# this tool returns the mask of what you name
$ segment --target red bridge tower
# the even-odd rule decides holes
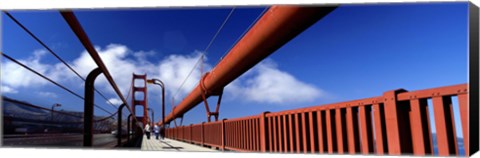
[[[133,74],[132,81],[132,107],[133,113],[137,119],[138,120],[140,120],[143,124],[144,126],[148,121],[149,119],[148,114],[147,95],[147,88],[146,83],[147,85],[146,78],[146,74],[142,75],[139,75]],[[136,107],[138,106],[142,106],[143,108],[143,116],[139,115],[137,115],[136,111]],[[143,85],[137,85],[140,87],[136,87],[135,83],[136,79],[138,82],[138,80],[142,81]]]

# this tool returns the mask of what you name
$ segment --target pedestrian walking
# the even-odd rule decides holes
[[[159,126],[157,124],[155,124],[153,130],[157,141],[159,138],[160,129]]]
[[[150,139],[150,134],[151,128],[148,122],[145,126],[145,130],[144,128],[147,138],[148,139]]]

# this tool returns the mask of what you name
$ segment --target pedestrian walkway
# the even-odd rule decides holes
[[[154,136],[149,139],[144,135],[142,142],[141,150],[156,151],[207,151],[211,152],[218,151],[213,149],[212,149],[191,144],[178,141],[166,138],[163,140],[156,140]]]

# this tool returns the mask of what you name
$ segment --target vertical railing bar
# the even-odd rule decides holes
[[[339,154],[343,154],[344,151],[343,136],[342,121],[341,123],[342,118],[341,109],[339,108],[334,109],[336,110],[335,115],[336,119],[336,128],[337,146],[337,151]]]
[[[461,124],[463,136],[465,153],[466,156],[469,156],[470,151],[469,148],[469,119],[468,121],[469,114],[468,93],[464,93],[466,94],[461,94],[457,96],[458,98],[458,103],[460,111],[461,119]]]
[[[300,130],[299,123],[300,125],[299,116],[301,114],[297,113],[294,113],[296,114],[292,114],[294,115],[295,123],[295,129],[296,133],[295,131],[296,139],[296,152],[299,153],[300,153],[300,133],[299,128]]]
[[[319,149],[319,153],[324,153],[324,142],[323,144],[324,140],[323,135],[324,124],[322,122],[322,111],[317,111],[317,119],[318,141]]]
[[[284,151],[286,154],[289,150],[288,149],[289,142],[288,144],[288,139],[287,132],[288,134],[287,124],[288,120],[287,122],[287,115],[285,114],[282,115],[283,119],[283,132],[284,130],[283,135],[284,133],[283,137],[284,135],[283,141],[284,139]]]
[[[310,140],[310,149],[311,153],[315,153],[316,148],[315,144],[315,140],[314,119],[313,117],[314,111],[310,111],[312,112],[309,112],[309,118]]]

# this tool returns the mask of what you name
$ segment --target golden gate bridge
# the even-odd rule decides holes
[[[433,139],[437,140],[438,156],[460,156],[456,133],[456,128],[462,128],[464,138],[462,144],[467,156],[478,151],[478,142],[469,142],[470,139],[477,140],[479,135],[470,135],[468,131],[478,133],[478,127],[470,128],[469,123],[473,119],[470,108],[479,104],[468,95],[473,93],[478,94],[478,90],[471,89],[470,84],[447,85],[428,89],[409,91],[405,89],[395,89],[373,97],[330,104],[275,112],[266,111],[257,115],[228,119],[219,119],[221,101],[224,87],[254,66],[309,27],[334,10],[336,6],[318,7],[296,6],[271,6],[264,13],[212,70],[203,74],[197,86],[179,103],[174,105],[170,114],[165,114],[165,105],[164,84],[158,79],[148,79],[148,74],[133,74],[131,87],[126,98],[121,92],[105,64],[93,46],[87,34],[72,11],[60,11],[61,15],[94,61],[97,67],[84,78],[79,74],[39,39],[6,11],[3,12],[14,21],[85,82],[84,96],[78,94],[30,68],[3,52],[4,57],[33,72],[77,97],[84,100],[84,111],[79,114],[57,111],[10,99],[7,101],[52,113],[51,120],[36,120],[44,123],[55,123],[53,112],[58,117],[76,117],[78,134],[67,135],[65,131],[60,130],[53,136],[64,138],[84,147],[136,147],[147,145],[144,136],[143,126],[147,124],[160,125],[162,134],[171,141],[182,142],[192,146],[207,147],[223,151],[258,152],[302,153],[403,155],[401,154],[430,155],[434,153]],[[119,109],[113,114],[93,103],[95,91],[108,101],[104,95],[94,87],[95,79],[102,73],[123,103],[119,106],[111,105]],[[147,100],[147,84],[156,84],[162,86],[162,119],[158,123],[149,118]],[[201,103],[205,105],[206,115],[208,122],[186,125],[177,122],[186,113]],[[6,136],[4,142],[13,143],[43,137],[40,135],[26,136]],[[109,132],[109,130],[98,130],[103,126],[107,126],[116,121],[116,129],[116,137],[100,136],[94,134]],[[461,116],[461,125],[455,125],[453,109],[453,97],[457,98]],[[433,122],[430,118],[428,100],[433,102],[433,116],[437,134],[432,136],[430,127]],[[13,126],[13,122],[20,121],[19,117],[4,117],[5,127]],[[94,107],[109,113],[104,117],[94,116]],[[206,99],[213,96],[218,98],[214,108]],[[137,106],[143,107],[143,114],[138,116],[135,110]],[[142,86],[134,85],[136,80],[142,81]],[[142,97],[137,98],[135,93],[143,93]],[[169,145],[169,148],[178,149],[183,148]],[[123,109],[127,109],[127,114],[122,113]],[[62,122],[66,124],[72,124],[72,122]],[[35,121],[23,119],[23,121]],[[45,139],[51,139],[52,135]]]

